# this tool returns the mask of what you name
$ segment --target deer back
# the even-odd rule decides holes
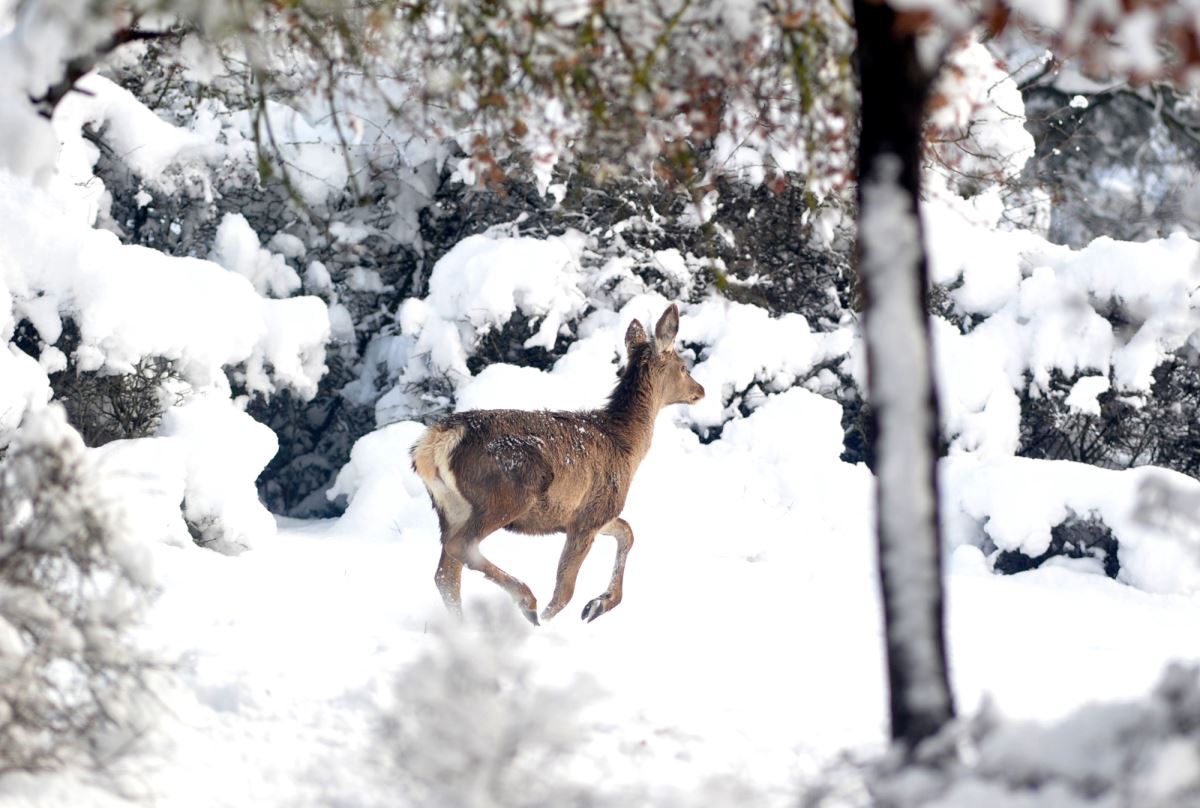
[[[548,533],[580,526],[598,526],[620,513],[634,469],[597,413],[545,412],[494,410],[456,414],[443,423],[449,428],[462,430],[449,465],[461,494],[475,508],[499,514],[513,514],[512,521],[503,525],[524,533]]]

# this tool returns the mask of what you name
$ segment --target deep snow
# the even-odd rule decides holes
[[[822,765],[847,748],[878,748],[886,734],[882,650],[873,554],[869,539],[871,479],[863,468],[843,465],[831,451],[796,451],[782,424],[807,424],[821,432],[834,415],[830,402],[798,389],[765,405],[721,441],[705,446],[663,414],[654,446],[635,482],[626,513],[638,537],[628,568],[625,602],[591,625],[577,619],[578,606],[605,587],[614,545],[602,537],[584,566],[573,606],[543,628],[515,624],[535,674],[529,688],[565,686],[581,693],[580,733],[572,740],[569,775],[606,793],[638,793],[658,804],[744,804],[747,787],[758,805],[787,805]],[[163,589],[149,633],[180,658],[180,687],[168,697],[166,761],[132,780],[164,806],[403,805],[404,779],[382,762],[381,716],[413,709],[439,694],[394,688],[407,667],[426,654],[444,654],[443,609],[431,579],[438,555],[436,523],[407,464],[393,462],[387,487],[340,521],[282,523],[276,538],[234,558],[190,546],[160,546],[156,553]],[[1144,696],[1170,659],[1200,659],[1200,596],[1151,594],[1109,579],[1082,562],[1060,563],[1010,578],[991,574],[976,547],[955,550],[948,566],[950,660],[960,708],[971,712],[987,697],[1004,716],[1050,722],[1091,701]],[[489,556],[546,598],[551,590],[560,540],[499,534],[487,542]],[[18,779],[0,780],[0,792],[16,805],[60,805],[63,792],[78,804],[103,804],[103,792],[74,785],[61,792],[41,778],[34,789]],[[487,621],[478,608],[516,616],[506,597],[480,576],[463,577],[469,632]],[[365,528],[363,509],[405,515]],[[417,430],[405,423],[388,428],[402,446]],[[472,737],[487,728],[465,722],[458,731]]]

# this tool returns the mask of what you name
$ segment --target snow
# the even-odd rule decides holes
[[[278,443],[274,433],[219,396],[195,398],[165,412],[159,436],[173,442],[184,466],[184,515],[200,534],[197,540],[227,551],[241,550],[274,535],[274,520],[258,499],[254,481],[277,451]]]
[[[1027,231],[999,232],[983,218],[964,214],[959,206],[939,198],[922,209],[928,232],[938,234],[930,240],[931,275],[940,283],[956,285],[951,296],[959,313],[967,318],[967,326],[937,325],[933,332],[944,372],[939,381],[948,429],[958,446],[975,450],[990,445],[1002,454],[1015,451],[1017,420],[1013,392],[1028,384],[1034,392],[1048,391],[1055,371],[1083,383],[1071,395],[1071,406],[1094,413],[1097,395],[1109,389],[1123,393],[1147,394],[1153,383],[1152,371],[1172,353],[1194,341],[1200,328],[1200,244],[1181,234],[1137,244],[1100,237],[1079,251],[1068,249]],[[1119,311],[1127,324],[1117,331],[1105,317]]]
[[[845,748],[879,749],[885,738],[884,670],[873,542],[873,477],[863,466],[841,462],[841,406],[793,384],[815,366],[855,349],[850,333],[817,334],[798,314],[774,318],[752,306],[712,298],[682,309],[680,342],[698,347],[694,370],[717,406],[670,409],[659,418],[654,445],[638,473],[625,513],[636,534],[621,608],[589,625],[569,610],[540,629],[504,622],[513,616],[510,602],[479,575],[464,575],[467,628],[448,628],[432,579],[438,553],[436,520],[407,455],[422,426],[404,419],[360,438],[330,493],[348,506],[337,521],[275,523],[254,498],[253,479],[274,451],[273,436],[220,395],[203,396],[169,412],[158,437],[110,444],[96,452],[121,499],[139,503],[131,529],[152,555],[162,591],[146,633],[180,664],[156,764],[139,778],[158,803],[175,806],[395,804],[397,785],[436,802],[465,794],[514,805],[530,795],[593,793],[620,803],[793,805],[796,791]],[[938,351],[958,447],[941,468],[948,542],[948,628],[954,689],[965,712],[989,700],[1005,718],[1053,722],[1093,701],[1142,697],[1170,659],[1200,659],[1195,555],[1131,517],[1143,470],[1121,472],[1011,458],[1016,401],[1006,365],[1027,342],[996,343],[938,320]],[[429,328],[443,328],[466,356],[467,338],[536,300],[577,318],[582,298],[557,285],[525,298],[521,266],[533,275],[568,254],[562,244],[491,238],[468,245],[503,269],[499,289],[477,288],[483,274],[445,277],[426,300],[407,304],[409,335],[377,342],[381,365],[404,368]],[[599,405],[615,378],[622,334],[631,319],[650,320],[667,301],[643,294],[616,311],[597,310],[578,321],[572,349],[548,371],[498,364],[460,380],[458,407],[582,407]],[[1055,523],[1094,513],[1121,541],[1122,579],[1113,582],[1085,563],[1052,564],[1014,577],[995,576],[985,554],[999,548],[1041,552]],[[488,541],[488,554],[545,598],[552,588],[560,541],[500,533]],[[128,803],[69,774],[0,779],[0,795],[22,805]],[[471,755],[485,770],[522,776],[485,785],[435,776],[450,760],[435,750]],[[602,538],[583,567],[577,600],[606,586],[614,545]],[[228,558],[193,545],[180,506],[193,524],[222,526],[221,546],[250,551]],[[1157,789],[1191,775],[1177,746],[1155,756]],[[756,407],[730,421],[721,393],[755,384],[763,391]],[[1064,748],[1059,756],[1029,763],[1079,773],[1102,763]],[[1029,728],[996,739],[987,760],[1015,760]],[[505,739],[529,732],[534,767],[503,756]],[[997,789],[996,785],[959,783],[942,804]],[[720,439],[704,445],[690,429],[723,423]],[[446,690],[448,672],[462,670],[470,687]],[[1076,267],[1072,253],[1051,251],[1058,267]],[[494,684],[504,700],[480,698],[481,682]],[[1018,265],[1028,242],[1022,236],[1008,253]],[[1099,392],[1101,376],[1092,375],[1078,396]]]
[[[1012,347],[976,338],[974,332],[964,335],[950,323],[940,318],[933,318],[931,326],[937,364],[941,370],[937,378],[943,432],[950,440],[950,453],[971,452],[980,458],[1005,457],[1015,454],[1019,443],[1020,401],[1005,370],[1006,349]]]
[[[271,142],[277,146],[284,161],[287,179],[301,196],[311,205],[321,205],[343,191],[350,177],[350,166],[339,145],[341,140],[334,121],[329,119],[319,122],[312,122],[300,111],[271,100],[266,100],[264,116],[257,117],[251,109],[231,115],[231,122],[248,142],[253,142],[256,133],[260,134],[265,142]]]
[[[5,331],[22,318],[28,319],[45,342],[54,343],[62,332],[64,315],[74,318],[82,343],[76,353],[81,369],[127,371],[148,356],[172,359],[185,379],[197,387],[227,384],[224,368],[241,362],[248,365],[247,385],[251,391],[274,392],[278,383],[292,387],[302,395],[311,395],[324,369],[324,346],[330,329],[324,303],[314,298],[266,299],[258,295],[248,280],[207,261],[171,257],[146,247],[123,245],[111,232],[96,230],[62,212],[48,194],[16,179],[0,184],[0,278],[12,299],[11,311],[0,315]],[[268,364],[275,369],[272,378],[263,370]]]
[[[525,237],[475,235],[461,241],[435,264],[429,279],[429,297],[405,299],[396,317],[402,335],[396,339],[411,340],[407,362],[392,393],[379,401],[377,419],[381,424],[396,420],[388,414],[393,410],[412,411],[415,407],[403,389],[425,378],[445,376],[458,388],[470,377],[466,359],[483,336],[502,327],[518,312],[538,324],[525,343],[525,348],[552,348],[563,326],[583,312],[588,300],[581,289],[579,254],[585,242],[576,233],[542,240]]]
[[[106,141],[121,154],[131,168],[140,176],[151,182],[165,173],[170,164],[186,160],[216,156],[216,149],[199,135],[171,125],[140,103],[132,93],[100,75],[93,73],[82,79],[78,85],[79,92],[71,93],[55,111],[54,124],[61,133],[78,133],[85,125],[98,129],[105,127]]]
[[[969,176],[986,176],[993,172],[1014,178],[1034,154],[1034,139],[1024,128],[1024,103],[1015,80],[982,43],[969,41],[950,52],[934,89],[935,103],[931,104],[928,122],[936,134],[934,147],[948,166]]]
[[[432,786],[428,771],[395,763],[408,738],[491,739],[471,753],[485,761],[506,733],[537,732],[533,754],[550,755],[554,765],[522,770],[528,794],[566,794],[582,786],[618,801],[791,805],[796,788],[844,748],[878,748],[885,736],[884,678],[873,542],[873,478],[865,468],[841,462],[841,407],[792,383],[815,365],[852,350],[850,334],[816,334],[798,314],[774,318],[753,306],[712,299],[682,309],[680,342],[699,346],[694,369],[719,409],[676,408],[663,414],[625,512],[637,535],[621,607],[594,624],[582,624],[570,610],[540,629],[503,623],[513,607],[490,583],[468,573],[463,580],[469,623],[465,632],[447,627],[432,578],[438,553],[436,520],[407,454],[422,426],[402,420],[360,438],[330,494],[348,502],[340,520],[275,524],[253,497],[253,479],[274,451],[273,436],[219,396],[200,398],[169,412],[159,437],[111,444],[96,452],[122,500],[139,502],[131,528],[150,551],[163,589],[147,633],[181,664],[158,761],[141,781],[165,805],[392,804],[397,781],[415,794]],[[988,699],[1007,717],[1045,721],[1068,715],[1091,700],[1142,696],[1171,658],[1200,658],[1191,629],[1200,607],[1187,576],[1196,563],[1129,517],[1139,474],[1004,458],[1015,402],[1002,353],[943,322],[939,329],[939,362],[954,362],[947,386],[987,452],[964,442],[943,470],[952,558],[948,568],[949,635],[954,686],[965,711]],[[649,321],[667,301],[644,294],[617,312],[596,311],[577,324],[578,339],[549,372],[497,364],[461,381],[458,406],[581,407],[599,404],[614,380],[622,333],[634,317]],[[982,542],[1034,552],[1065,513],[1100,513],[1119,535],[1125,578],[1115,582],[1085,566],[1052,565],[1012,578],[990,573]],[[489,540],[489,555],[546,597],[552,588],[559,541],[501,533]],[[0,794],[27,805],[124,803],[100,787],[64,775],[0,779]],[[454,707],[434,674],[454,659],[477,667],[486,658],[511,701]],[[750,414],[725,423],[719,440],[702,445],[689,428],[724,421],[720,391],[757,383],[765,392]],[[606,585],[614,545],[602,538],[580,573],[579,598]],[[253,548],[233,558],[196,548],[181,518],[180,504],[193,524],[222,524],[225,549]],[[444,719],[380,736],[385,717],[428,714]],[[512,279],[494,299],[498,311],[518,311],[520,282]],[[461,293],[461,306],[490,298],[458,282],[432,294]],[[510,266],[534,240],[500,241]],[[528,254],[524,265],[538,273],[542,254],[563,255],[553,243]],[[1188,774],[1165,756],[1157,784]],[[557,292],[542,298],[573,312],[579,298]],[[453,312],[421,301],[429,323]],[[405,365],[404,350],[379,362]],[[490,256],[495,239],[471,246]],[[447,760],[425,749],[430,766]],[[507,639],[490,648],[489,631]]]
[[[1067,19],[1068,11],[1068,3],[1064,0],[1015,0],[1012,7],[1034,22],[1052,29],[1060,28]]]
[[[479,576],[464,576],[468,629],[448,629],[431,576],[438,560],[437,524],[406,453],[422,427],[412,422],[395,423],[360,439],[334,490],[350,501],[345,517],[332,521],[261,526],[252,551],[226,558],[195,547],[177,525],[164,535],[171,504],[190,490],[226,504],[245,491],[269,449],[247,418],[228,408],[191,420],[222,427],[187,435],[187,420],[173,414],[163,437],[105,448],[105,463],[126,451],[151,451],[157,441],[192,441],[180,458],[208,449],[242,469],[185,482],[169,460],[127,462],[162,476],[127,480],[127,496],[156,507],[137,532],[148,540],[163,588],[148,631],[181,665],[164,732],[172,739],[142,783],[161,805],[394,805],[399,782],[407,794],[426,794],[437,768],[404,767],[394,761],[414,735],[495,765],[505,738],[529,731],[532,755],[551,755],[552,766],[514,769],[525,778],[484,796],[560,794],[582,787],[620,803],[794,805],[795,789],[843,748],[878,748],[885,736],[884,676],[872,540],[872,478],[865,468],[840,462],[840,406],[803,389],[790,389],[727,425],[720,440],[706,445],[664,413],[625,512],[637,536],[620,609],[589,625],[569,611],[540,629],[504,623],[513,610],[507,599]],[[949,566],[949,635],[955,688],[966,711],[986,696],[1007,717],[1043,721],[1067,715],[1092,700],[1141,697],[1170,658],[1200,658],[1193,626],[1200,613],[1195,595],[1157,594],[1083,570],[1052,566],[1009,578],[992,575],[980,550],[963,543]],[[560,541],[501,533],[488,541],[489,554],[545,597],[551,591]],[[65,775],[0,779],[0,795],[17,805],[126,804],[100,787]],[[1030,476],[1018,468],[1007,481],[978,481],[970,486],[977,497],[1012,495],[994,514],[1040,512],[1033,493],[1049,504],[1062,484]],[[595,322],[565,359],[609,364],[630,313]],[[1122,473],[1080,468],[1077,496],[1119,513]],[[506,700],[481,699],[480,684],[457,692],[476,700],[444,702],[452,660],[486,671]],[[505,404],[526,385],[481,373],[464,387],[479,406]],[[602,538],[583,567],[578,598],[604,589],[614,546]],[[596,395],[574,393],[577,376],[556,370],[536,377],[562,401]],[[707,304],[684,311],[681,333],[716,321]],[[379,735],[385,715],[418,722],[432,722]],[[1164,757],[1160,784],[1188,773]],[[426,745],[417,759],[442,766],[449,762]],[[642,318],[658,301],[633,306]],[[1097,490],[1092,473],[1113,479]],[[995,524],[997,537],[1020,530]]]
[[[1140,488],[1145,477],[1168,474],[1164,469],[1142,468],[1115,471],[1067,461],[1042,461],[1013,457],[982,462],[965,455],[948,459],[942,463],[942,481],[947,523],[954,525],[949,539],[982,545],[985,537],[999,549],[1018,550],[1033,558],[1043,553],[1050,544],[1052,528],[1073,519],[1098,518],[1115,533],[1120,545],[1121,579],[1148,592],[1189,593],[1200,591],[1200,568],[1194,547],[1166,533],[1148,529],[1136,515]],[[1200,491],[1200,483],[1178,474],[1170,474],[1172,482],[1190,492]]]
[[[703,447],[685,430],[665,429],[640,471],[627,514],[640,539],[627,576],[627,603],[590,627],[565,614],[538,633],[518,625],[518,643],[533,665],[523,686],[579,689],[584,674],[600,689],[581,721],[587,732],[586,754],[571,767],[610,769],[620,785],[694,793],[695,765],[743,778],[774,769],[770,788],[785,794],[793,749],[807,733],[773,720],[782,708],[831,727],[830,743],[877,735],[879,716],[879,664],[867,524],[870,478],[862,468],[842,465],[827,432],[839,417],[835,403],[796,389],[763,407],[727,440]],[[338,485],[352,499],[346,516],[337,522],[284,526],[277,541],[238,558],[236,568],[192,548],[162,549],[168,581],[160,607],[161,631],[188,650],[193,691],[180,743],[216,752],[225,776],[189,793],[196,804],[228,805],[288,788],[288,799],[312,801],[353,788],[358,804],[386,803],[390,788],[371,778],[371,728],[384,706],[437,698],[440,691],[391,693],[397,676],[412,685],[423,654],[439,658],[441,608],[430,579],[437,559],[436,524],[405,453],[420,427],[395,423],[360,441]],[[776,474],[759,494],[764,504],[744,513],[730,508],[704,513],[660,508],[657,502],[693,488],[709,500],[745,496],[728,490],[721,470],[749,478],[762,464],[760,438],[793,421],[809,425],[769,458]],[[497,562],[548,594],[559,542],[499,535],[488,544]],[[834,603],[859,630],[844,660],[803,673],[812,665],[791,646],[824,647],[847,623],[793,618],[811,602]],[[580,588],[604,588],[613,546],[601,541],[585,566]],[[508,614],[507,598],[498,603],[490,584],[469,577],[463,582],[467,605]],[[442,727],[442,732],[467,737],[492,732],[487,712],[460,718],[485,724]],[[221,599],[202,610],[194,608],[210,574],[223,581]],[[861,516],[854,540],[831,541],[846,509]],[[315,748],[331,749],[339,763],[304,775]],[[798,632],[789,643],[762,647],[757,639],[788,624]],[[876,709],[848,724],[837,716],[866,696]],[[707,639],[715,630],[736,644],[715,657]],[[834,560],[850,576],[827,581],[815,572]],[[786,538],[812,517],[815,524],[803,544]],[[811,674],[824,685],[799,691],[791,683]],[[668,597],[655,597],[666,575],[678,580]],[[716,580],[729,578],[727,597],[710,596]],[[749,619],[765,632],[729,632]],[[670,656],[660,653],[663,631],[674,637]],[[794,448],[822,446],[813,463]],[[696,715],[696,693],[706,693],[707,708]],[[639,658],[654,662],[631,668],[625,660]],[[728,687],[735,680],[755,683],[754,688]],[[264,687],[266,669],[281,678]],[[451,641],[480,647],[469,635]],[[494,651],[504,665],[511,649]],[[187,771],[162,773],[169,782]],[[792,569],[803,570],[797,590]],[[342,638],[331,647],[327,630]],[[682,562],[687,575],[671,575]]]
[[[117,502],[137,502],[138,508],[127,511],[126,518],[134,535],[151,536],[163,543],[179,547],[187,546],[192,540],[181,512],[187,488],[187,463],[178,441],[157,436],[157,438],[112,441],[97,450],[97,461],[104,475],[110,496]]]
[[[0,151],[0,168],[10,172],[33,177],[39,185],[47,182],[58,154],[50,123],[35,113],[23,99],[13,99],[6,96],[0,99],[0,140],[13,146]]]
[[[210,259],[230,271],[241,275],[249,280],[260,295],[281,298],[290,296],[300,288],[301,283],[298,274],[285,262],[284,255],[273,253],[261,247],[258,237],[242,214],[227,213],[218,228],[212,253]]]
[[[10,435],[19,425],[24,413],[40,409],[48,402],[52,394],[46,373],[33,358],[12,346],[5,346],[0,352],[0,374],[6,382],[0,389],[0,436]]]
[[[1111,387],[1109,379],[1105,376],[1082,376],[1072,387],[1065,400],[1066,405],[1075,411],[1096,416],[1100,416],[1100,405],[1097,399],[1099,395],[1108,391]]]
[[[469,623],[464,633],[447,628],[432,578],[438,551],[436,522],[406,456],[419,424],[396,423],[361,439],[337,484],[351,506],[339,521],[281,524],[278,537],[232,559],[189,545],[154,548],[164,592],[154,611],[152,633],[185,663],[169,726],[174,751],[149,778],[149,787],[168,805],[237,806],[249,798],[267,804],[391,805],[404,777],[426,777],[427,769],[396,769],[378,758],[400,753],[405,735],[377,736],[382,715],[408,718],[433,709],[424,739],[469,742],[486,763],[500,733],[541,726],[549,714],[569,735],[534,734],[532,755],[555,753],[553,766],[523,770],[528,793],[585,783],[620,803],[630,795],[658,804],[708,804],[739,783],[741,797],[722,804],[793,805],[796,785],[842,748],[876,748],[884,738],[883,670],[872,542],[872,480],[865,468],[841,463],[836,403],[796,388],[771,399],[707,446],[664,416],[624,511],[639,538],[629,561],[625,602],[602,620],[584,625],[571,610],[541,628],[505,623],[513,607],[490,583],[468,573],[463,580]],[[1052,566],[1014,577],[993,576],[976,547],[961,547],[948,567],[951,658],[956,688],[967,711],[986,695],[1004,716],[1049,721],[1094,700],[1144,695],[1169,658],[1200,658],[1200,646],[1189,628],[1200,615],[1200,601],[1188,595],[1155,595],[1095,574]],[[560,541],[501,533],[488,541],[490,555],[544,596],[551,590]],[[447,661],[487,667],[506,701],[478,701],[480,684],[467,690],[475,702],[444,702]],[[605,587],[614,545],[601,539],[583,567],[577,599]],[[23,793],[30,805],[55,805],[56,786]],[[91,789],[76,783],[67,792],[77,802]]]
[[[406,531],[408,525],[419,524],[428,529],[432,515],[428,506],[428,496],[423,486],[411,471],[408,451],[424,429],[414,422],[401,422],[383,427],[359,439],[352,449],[350,461],[342,468],[327,495],[331,499],[346,497],[348,505],[338,524],[352,533],[355,529],[367,531],[380,525],[394,525],[398,531]]]
[[[772,392],[784,391],[799,382],[815,365],[844,353],[848,348],[848,334],[840,332],[832,334],[814,334],[803,317],[793,313],[772,319],[762,308],[712,298],[691,309],[681,323],[679,338],[685,344],[698,344],[704,346],[693,370],[693,377],[709,392],[703,400],[686,411],[686,417],[700,427],[714,427],[726,421],[735,407],[729,398],[737,391],[745,390],[755,383]],[[628,305],[636,306],[637,299]]]

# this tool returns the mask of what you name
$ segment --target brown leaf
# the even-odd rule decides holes
[[[900,11],[895,14],[894,33],[900,36],[912,36],[927,30],[936,22],[934,13],[928,10],[919,10],[915,11]]]
[[[986,14],[984,19],[984,23],[985,38],[990,39],[995,37],[1002,33],[1007,27],[1011,18],[1011,12],[1007,5],[1000,3],[995,3]]]

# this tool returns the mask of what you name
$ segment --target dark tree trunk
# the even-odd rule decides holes
[[[858,258],[865,299],[863,323],[868,375],[868,393],[875,422],[875,451],[877,479],[877,536],[890,694],[891,734],[911,748],[936,732],[955,715],[946,666],[936,474],[939,423],[928,321],[927,266],[918,211],[923,113],[933,73],[920,65],[912,32],[886,3],[854,0],[862,100],[858,197],[859,207]]]

